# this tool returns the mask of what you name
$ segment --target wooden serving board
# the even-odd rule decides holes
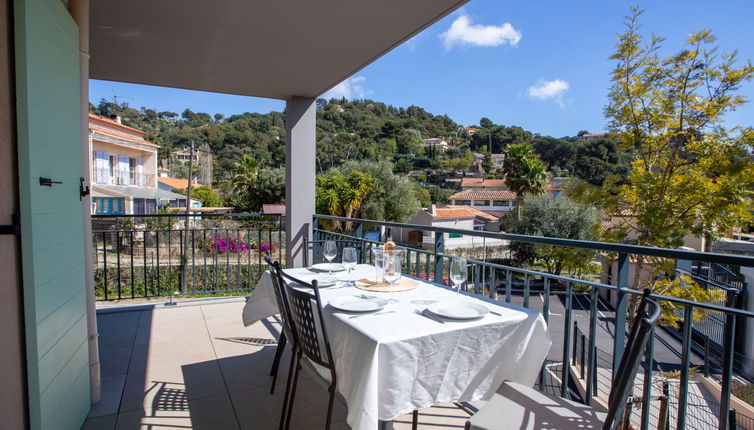
[[[389,283],[377,284],[376,282],[369,280],[357,280],[355,284],[357,288],[367,291],[374,292],[400,292],[409,291],[417,288],[419,284],[418,281],[407,278],[402,278],[391,286]]]

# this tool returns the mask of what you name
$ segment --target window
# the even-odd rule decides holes
[[[96,197],[93,197],[93,202],[96,214],[125,214],[125,203],[124,198]]]
[[[464,205],[466,206],[471,205],[471,201],[469,200],[457,200],[455,201],[457,205]]]
[[[487,200],[474,200],[473,202],[473,206],[487,206],[489,205],[489,201]]]
[[[506,200],[496,200],[494,201],[493,202],[493,206],[507,207],[510,206],[510,201]]]

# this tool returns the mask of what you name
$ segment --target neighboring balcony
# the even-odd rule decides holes
[[[124,185],[131,186],[154,187],[155,178],[154,174],[150,174],[140,173],[134,170],[115,170],[108,168],[98,168],[94,167],[92,170],[92,180],[94,184],[105,185]]]

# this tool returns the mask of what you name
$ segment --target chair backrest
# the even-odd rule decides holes
[[[279,262],[272,262],[269,256],[265,256],[265,260],[269,267],[272,281],[273,289],[280,316],[282,323],[282,329],[287,339],[292,345],[297,346],[297,339],[295,330],[292,325],[292,319],[290,315],[290,307],[286,291],[282,287],[284,284],[281,276],[282,270]]]
[[[299,347],[310,360],[322,366],[330,368],[334,378],[334,363],[324,320],[321,300],[315,279],[311,284],[293,277],[284,272],[281,272],[283,278],[287,281],[286,290],[289,301],[293,326],[296,331]]]
[[[614,379],[609,398],[608,414],[603,426],[603,430],[620,428],[629,394],[631,389],[648,342],[652,333],[652,329],[659,317],[660,307],[655,301],[649,298],[651,290],[645,289],[635,317],[633,326],[629,335],[627,343]]]
[[[357,263],[361,265],[363,258],[364,251],[363,241],[355,240],[332,240],[336,243],[337,254],[333,262],[342,261],[342,256],[343,248],[350,247],[356,248],[357,256]],[[314,241],[306,239],[306,249],[312,251],[312,264],[326,261],[324,257],[324,244],[327,240],[316,240]],[[304,265],[309,266],[308,258],[308,253],[306,251]]]

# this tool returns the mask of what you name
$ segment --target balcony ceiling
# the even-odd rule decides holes
[[[91,2],[90,78],[279,99],[295,96],[316,97],[366,66],[401,43],[464,4],[467,0],[223,0],[216,1],[195,0],[97,0]]]

